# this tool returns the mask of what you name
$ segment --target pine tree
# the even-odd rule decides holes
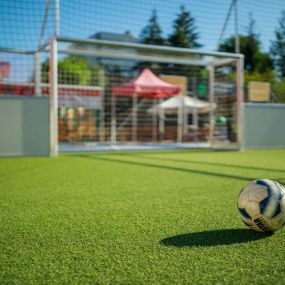
[[[142,42],[146,44],[163,45],[165,44],[165,41],[162,36],[162,31],[158,22],[158,19],[157,14],[155,9],[154,9],[146,27],[143,29],[140,36],[142,40]]]
[[[281,14],[281,18],[279,20],[279,24],[275,31],[275,40],[271,42],[271,47],[270,51],[273,58],[276,71],[279,78],[284,78],[285,76],[285,10],[283,10]]]
[[[246,35],[239,35],[240,41],[240,51],[245,57],[245,70],[249,72],[255,72],[264,73],[272,69],[273,66],[272,61],[268,53],[261,51],[261,43],[258,35],[255,31],[255,21],[250,13],[249,20],[249,24],[247,28],[247,32]],[[231,37],[225,40],[220,46],[219,51],[235,53],[235,36],[231,36]]]
[[[198,48],[202,46],[198,41],[199,35],[197,31],[197,27],[195,25],[195,21],[193,17],[191,15],[190,11],[186,11],[185,7],[181,5],[180,9],[180,13],[177,16],[176,20],[174,20],[173,26],[174,30],[172,34],[169,36],[169,42],[172,46],[186,48]]]

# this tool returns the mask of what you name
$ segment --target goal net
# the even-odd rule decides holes
[[[58,99],[58,143],[62,145],[75,146],[84,149],[101,145],[122,146],[122,145],[181,144],[196,147],[225,146],[233,146],[238,147],[240,143],[241,98],[240,65],[242,60],[238,55],[212,52],[200,52],[184,49],[143,45],[97,40],[74,40],[58,38],[57,50],[52,50],[51,55],[55,60],[56,69],[51,66],[52,58],[41,66],[41,77],[45,84],[49,83],[55,92]],[[63,102],[62,86],[66,86],[65,91],[71,97]],[[55,84],[49,81],[52,77],[56,77]],[[71,105],[71,101],[77,104]]]

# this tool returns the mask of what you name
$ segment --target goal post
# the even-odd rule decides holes
[[[237,113],[238,136],[238,146],[239,150],[243,150],[244,148],[244,128],[243,130],[244,122],[244,55],[241,54],[237,61],[237,104],[238,108]]]
[[[49,73],[50,95],[50,155],[53,156],[57,156],[58,154],[58,54],[57,41],[56,37],[52,36],[50,39],[50,54]]]

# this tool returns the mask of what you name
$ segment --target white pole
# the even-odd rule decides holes
[[[99,139],[101,143],[105,141],[105,74],[103,70],[101,69],[99,73],[99,84],[101,88],[102,86],[101,97],[101,101],[102,99],[101,105],[100,122]]]
[[[194,102],[193,115],[193,124],[195,128],[196,131],[198,128],[198,111],[196,106],[197,102],[197,97],[194,97],[194,100],[195,104]]]
[[[156,112],[153,112],[152,117],[152,138],[153,142],[156,141],[156,132],[157,120],[157,116]],[[155,104],[153,104],[153,107],[155,107]],[[156,99],[153,99],[154,103],[155,102],[154,100]],[[157,104],[158,106],[158,103]]]
[[[194,104],[192,118],[192,123],[194,126],[194,134],[195,140],[197,140],[198,122],[198,118],[197,101],[197,95],[196,91],[197,85],[197,79],[195,76],[193,79],[192,85]]]
[[[225,21],[223,25],[221,33],[218,40],[217,46],[217,50],[219,50],[220,45],[223,38],[223,36],[226,30],[228,23],[229,20],[232,12],[232,10],[235,4],[235,0],[232,0],[231,4],[230,5],[229,9],[227,13]]]
[[[40,52],[36,52],[34,56],[35,68],[35,95],[37,96],[41,96],[41,67],[40,56]],[[41,48],[43,44],[47,20],[48,19],[50,4],[50,0],[46,0],[45,7],[45,11],[43,21],[42,23],[40,36],[38,42],[38,47]]]
[[[116,101],[115,94],[112,93],[111,104],[111,145],[115,145],[116,143]]]
[[[183,116],[183,135],[187,135],[188,133],[188,111],[185,105],[185,98],[186,94],[187,93],[183,94],[182,98],[182,102]]]
[[[159,108],[159,138],[161,142],[164,138],[165,127],[164,122],[164,110],[163,108]],[[159,105],[161,105],[162,101],[163,103],[163,99],[161,97],[159,100]]]
[[[102,99],[101,105],[100,122],[99,139],[101,143],[105,141],[105,89],[103,86],[101,93],[101,101]]]
[[[60,12],[60,0],[55,0],[55,7],[54,24],[54,33],[56,37],[59,37],[60,33],[60,24],[59,20],[60,14],[59,16]]]
[[[49,72],[50,94],[50,155],[53,156],[57,156],[58,154],[58,67],[57,63],[58,63],[57,41],[55,37],[51,37],[50,40],[50,68]]]
[[[41,69],[40,54],[41,53],[37,52],[34,54],[35,70],[35,96],[41,96]]]
[[[244,141],[243,128],[244,124],[243,117],[243,112],[244,94],[244,90],[243,92],[244,86],[244,60],[244,56],[241,56],[239,60],[237,60],[236,70],[237,76],[237,81],[236,85],[237,91],[236,89],[237,95],[237,139],[238,145],[240,150],[242,150],[244,146]]]
[[[214,67],[215,66],[211,65],[209,67],[209,101],[210,105],[209,122],[210,126],[209,127],[209,141],[212,147],[213,147],[214,143],[214,132],[215,126],[214,107],[214,71]]]
[[[132,141],[135,142],[137,141],[137,117],[138,113],[137,106],[137,93],[134,93],[132,97],[133,99],[133,103],[132,101],[133,106],[132,113]]]
[[[237,138],[238,146],[240,150],[243,148],[243,103],[244,99],[243,90],[243,66],[244,58],[242,55],[237,61],[236,67],[237,79],[236,87],[237,89]],[[239,27],[238,6],[238,0],[234,0],[235,4],[235,52],[239,54],[240,52],[240,48]]]
[[[41,28],[41,31],[38,43],[38,47],[40,48],[43,44],[44,42],[44,38],[46,26],[47,21],[49,12],[50,4],[50,0],[46,0],[45,8],[45,12]]]
[[[234,0],[235,10],[235,51],[236,53],[240,53],[240,44],[239,31],[239,27],[238,10],[238,0]]]
[[[183,98],[182,95],[178,95],[179,102],[177,118],[178,122],[177,127],[177,141],[178,143],[182,143],[183,131],[183,106],[182,102]]]

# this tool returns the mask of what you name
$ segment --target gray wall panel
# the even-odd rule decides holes
[[[265,148],[280,148],[285,147],[285,104],[268,104],[248,103],[244,105],[244,149]]]
[[[49,98],[42,97],[38,98],[34,97],[14,97],[10,96],[5,97],[0,96],[0,156],[48,156],[50,151],[50,141],[49,118]]]

